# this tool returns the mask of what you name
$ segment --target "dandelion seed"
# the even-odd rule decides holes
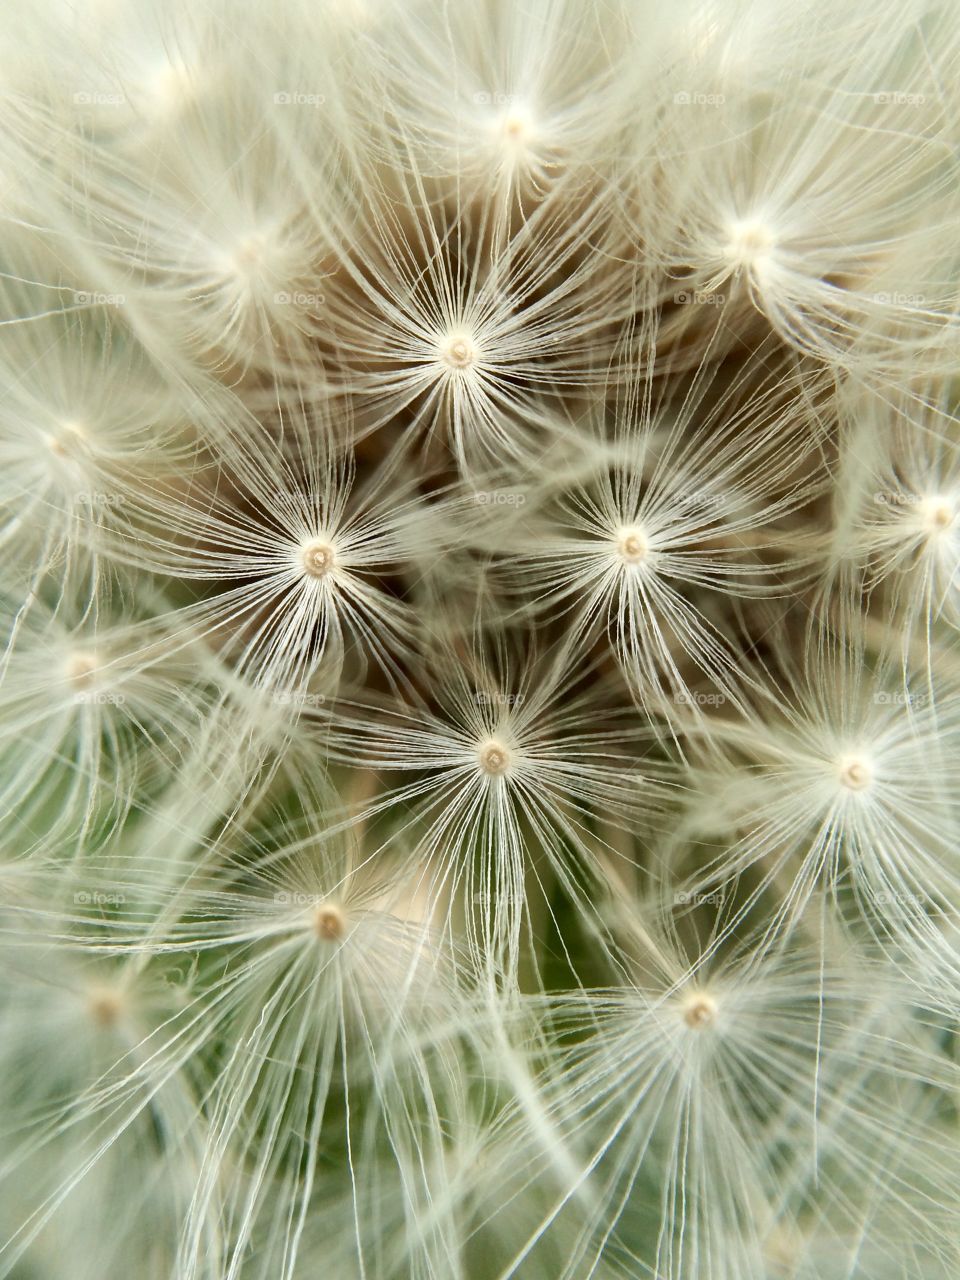
[[[3,762],[0,807],[9,822],[14,814],[39,841],[43,837],[104,839],[114,824],[120,823],[138,797],[141,801],[178,764],[178,754],[202,720],[210,703],[202,672],[190,654],[187,638],[170,635],[159,622],[138,616],[133,606],[111,617],[104,609],[97,628],[89,622],[85,600],[50,597],[45,591],[19,619],[6,594],[6,651],[0,675],[0,758]]]
[[[777,495],[771,487],[782,468],[800,468],[811,438],[782,414],[779,387],[742,410],[757,431],[748,447],[744,435],[727,434],[733,424],[728,416],[719,435],[711,433],[695,407],[698,389],[707,397],[709,373],[702,387],[696,381],[681,410],[685,434],[666,410],[651,410],[641,383],[620,392],[613,440],[601,424],[571,424],[569,452],[557,446],[557,481],[530,480],[530,499],[518,512],[503,540],[503,578],[520,602],[535,601],[532,612],[564,617],[573,643],[582,643],[603,630],[641,706],[674,722],[680,708],[698,719],[697,674],[711,683],[714,700],[737,702],[742,673],[704,607],[709,592],[763,594],[772,566],[752,564],[748,548],[757,525],[813,495],[801,480],[789,494]],[[737,420],[740,410],[728,403],[727,410]]]
[[[924,382],[917,390],[899,389],[887,392],[848,386],[841,402],[845,433],[844,470],[835,497],[835,523],[825,583],[841,582],[844,592],[860,590],[860,580],[868,592],[883,592],[884,605],[900,634],[905,667],[913,667],[921,660],[932,672],[937,626],[960,627],[960,536],[956,514],[960,509],[960,454],[956,446],[953,406],[944,386]]]
[[[182,610],[180,624],[197,634],[214,636],[228,660],[260,689],[294,694],[288,705],[295,708],[310,679],[322,672],[334,690],[349,647],[393,674],[414,625],[410,611],[381,582],[388,574],[402,572],[433,545],[436,529],[411,496],[412,478],[386,472],[357,487],[353,457],[332,457],[302,421],[290,426],[300,436],[296,465],[274,443],[252,452],[239,448],[233,456],[233,475],[213,493],[206,492],[201,476],[194,490],[153,491],[129,505],[150,535],[127,543],[128,552],[153,571],[214,585],[212,596]],[[190,544],[182,544],[175,532],[187,525],[194,531]]]
[[[668,133],[662,163],[670,178],[652,185],[645,165],[638,165],[638,192],[660,185],[665,206],[653,216],[640,212],[644,237],[675,264],[675,273],[690,281],[689,293],[709,295],[730,291],[734,309],[746,298],[786,343],[838,368],[865,370],[900,381],[914,372],[921,351],[923,370],[947,373],[955,344],[955,287],[942,272],[938,229],[955,199],[946,176],[951,164],[917,114],[908,128],[890,95],[869,82],[884,70],[896,76],[916,114],[937,101],[922,39],[910,40],[892,32],[878,35],[870,56],[841,74],[799,74],[788,90],[783,79],[774,96],[785,104],[771,113],[757,110],[754,92],[719,93],[720,107],[697,120],[704,144],[686,155],[687,172],[676,173],[672,130]],[[700,319],[710,340],[722,341],[733,312],[728,306],[722,320],[708,312]]]
[[[580,1167],[513,1265],[522,1270],[542,1232],[571,1219],[576,1235],[558,1274],[564,1280],[591,1273],[619,1239],[633,1241],[632,1270],[681,1280],[706,1275],[764,1276],[760,1244],[794,1190],[800,1165],[813,1180],[820,1169],[876,1191],[885,1184],[885,1160],[899,1159],[906,1146],[890,1127],[879,1140],[880,1158],[863,1146],[866,1133],[877,1122],[866,1099],[906,1085],[914,1071],[944,1087],[952,1072],[933,1045],[903,1024],[909,997],[898,983],[888,990],[887,1012],[904,1030],[903,1054],[889,1058],[873,1038],[880,1012],[863,990],[870,971],[833,962],[825,968],[806,948],[759,961],[750,941],[712,969],[707,990],[698,974],[703,963],[690,970],[672,944],[654,930],[642,965],[651,975],[620,988],[558,997],[553,1004],[552,1033],[563,1054],[542,1075],[540,1100],[566,1145],[580,1156]],[[927,1181],[919,1164],[901,1168],[900,1194],[922,1198]],[[521,1165],[528,1178],[558,1171],[550,1148]],[[918,1137],[942,1176],[946,1166],[936,1151],[935,1127],[920,1124]],[[792,1169],[771,1157],[781,1141],[797,1154]],[[530,1114],[525,1135],[528,1154],[537,1119]],[[643,1219],[649,1195],[656,1207],[650,1223]]]
[[[515,974],[523,929],[530,907],[552,882],[568,887],[597,930],[606,931],[597,911],[572,889],[582,876],[602,882],[604,856],[616,857],[589,829],[590,816],[600,812],[613,824],[629,823],[631,813],[657,807],[657,767],[649,757],[649,731],[620,712],[618,731],[592,730],[598,702],[577,689],[577,665],[565,647],[535,660],[520,661],[488,649],[479,636],[467,652],[447,643],[435,647],[433,697],[388,705],[347,703],[333,710],[325,740],[332,755],[350,765],[401,774],[365,812],[363,819],[403,813],[413,871],[444,928],[451,929],[458,902],[467,913],[468,941],[483,962]]]
[[[728,745],[742,763],[738,774],[726,776],[724,789],[733,802],[737,836],[711,863],[706,880],[731,887],[750,867],[761,871],[757,881],[727,924],[731,929],[776,880],[779,892],[765,935],[770,946],[802,925],[812,900],[823,895],[836,904],[847,885],[853,890],[855,911],[884,945],[927,957],[942,956],[944,944],[935,920],[958,891],[957,870],[950,843],[957,821],[951,780],[958,733],[956,692],[928,693],[926,684],[904,678],[888,648],[873,656],[874,670],[864,669],[864,635],[858,622],[844,642],[814,629],[804,667],[797,672],[785,660],[781,672],[785,687],[770,699],[763,722],[747,718]],[[705,891],[700,880],[693,892]]]

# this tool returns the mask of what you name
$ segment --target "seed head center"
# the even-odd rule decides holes
[[[346,930],[346,921],[343,911],[333,903],[323,903],[316,906],[313,913],[313,926],[317,935],[321,940],[333,942],[342,940]]]
[[[110,987],[104,986],[97,986],[90,991],[87,1004],[88,1010],[95,1024],[102,1029],[107,1029],[115,1025],[120,1019],[124,1011],[124,1001],[120,992]]]
[[[838,764],[839,779],[842,785],[848,790],[857,792],[865,790],[871,785],[873,778],[873,770],[868,760],[858,755],[848,755],[841,758]]]
[[[921,514],[925,530],[933,536],[943,533],[954,525],[957,513],[949,499],[938,496],[926,499],[922,504]]]
[[[507,138],[514,142],[518,142],[522,140],[528,128],[527,122],[517,116],[509,116],[504,120],[503,131]]]
[[[478,754],[479,763],[482,771],[491,776],[501,776],[510,768],[511,758],[509,750],[501,743],[493,738],[480,747]]]
[[[514,102],[496,121],[495,128],[499,133],[501,145],[510,151],[518,152],[528,147],[534,138],[535,124],[532,114],[524,105]]]
[[[687,1026],[695,1030],[702,1030],[714,1024],[717,1014],[717,1005],[715,1000],[707,994],[702,992],[696,992],[687,997],[682,1007],[682,1013],[683,1019]]]
[[[190,70],[187,66],[174,62],[166,62],[153,73],[146,82],[146,89],[151,107],[160,114],[171,112],[191,95],[194,85]]]
[[[75,420],[66,420],[61,423],[59,432],[55,434],[47,434],[45,437],[48,448],[55,457],[61,459],[68,459],[79,453],[83,455],[80,447],[87,442],[87,432],[81,423]]]
[[[738,266],[760,268],[766,263],[776,241],[769,227],[758,219],[744,219],[732,223],[728,230],[729,239],[724,251],[725,257],[732,263]]]
[[[75,687],[82,690],[87,689],[94,683],[98,668],[97,658],[92,652],[78,650],[70,655],[65,665],[65,672],[67,680]]]
[[[477,348],[470,336],[465,334],[457,334],[447,339],[441,346],[441,355],[444,362],[453,370],[465,370],[474,364],[477,358]]]
[[[237,245],[234,251],[233,259],[236,269],[241,273],[252,273],[258,271],[263,264],[266,250],[266,245],[263,237],[255,234],[242,239]]]
[[[620,530],[617,540],[617,550],[624,562],[630,564],[640,564],[646,557],[649,550],[649,541],[644,531],[636,526]]]
[[[301,556],[303,568],[308,575],[315,578],[321,579],[328,575],[335,565],[336,559],[333,546],[317,538],[307,543],[302,549]]]

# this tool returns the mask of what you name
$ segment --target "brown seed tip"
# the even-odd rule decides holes
[[[303,548],[301,554],[303,568],[309,576],[320,579],[326,576],[335,567],[335,553],[332,546],[322,540],[316,539],[306,544]]]
[[[932,536],[941,533],[948,529],[955,523],[956,513],[950,501],[944,498],[937,497],[926,500],[923,505],[923,516],[926,529]]]
[[[67,458],[76,452],[77,447],[87,441],[87,433],[82,423],[76,420],[69,419],[61,422],[59,434],[46,434],[45,438],[49,449],[57,458]]]
[[[87,1005],[90,1015],[97,1026],[103,1029],[107,1029],[115,1025],[120,1019],[124,1010],[124,1001],[120,992],[113,988],[105,986],[96,986],[89,992]]]
[[[646,558],[649,550],[649,543],[646,535],[643,530],[636,527],[622,529],[617,539],[617,549],[622,559],[629,564],[638,564]]]
[[[513,103],[509,110],[499,116],[494,127],[499,131],[501,145],[511,149],[519,149],[527,147],[532,141],[535,135],[535,122],[529,110],[519,103]]]
[[[266,248],[265,240],[262,235],[254,234],[241,239],[237,244],[233,254],[233,263],[237,271],[242,274],[254,272],[260,268],[264,260]]]
[[[710,1026],[715,1022],[717,1013],[717,1005],[715,999],[703,992],[697,992],[689,995],[683,1003],[682,1010],[683,1019],[687,1026],[695,1030],[701,1030]]]
[[[315,907],[313,914],[313,926],[318,937],[322,940],[332,942],[340,941],[344,937],[346,929],[346,919],[341,909],[333,903],[324,903]]]
[[[837,765],[841,784],[850,791],[862,791],[869,787],[873,779],[873,771],[869,761],[859,755],[849,755],[841,758]]]
[[[501,776],[509,769],[511,761],[510,752],[503,744],[492,738],[480,747],[478,754],[479,763],[482,771],[492,776]]]
[[[758,219],[744,219],[733,222],[729,228],[729,240],[725,249],[725,257],[731,262],[739,266],[762,266],[774,247],[775,239],[769,227]]]
[[[67,660],[65,668],[66,679],[78,689],[85,689],[90,687],[93,682],[97,672],[97,661],[95,656],[92,652],[78,650],[71,654]]]
[[[467,334],[457,334],[446,340],[441,347],[441,355],[443,360],[451,369],[464,370],[471,366],[477,358],[477,350],[475,344]]]

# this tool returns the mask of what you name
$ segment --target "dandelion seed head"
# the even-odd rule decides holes
[[[718,1007],[715,999],[705,992],[697,991],[687,995],[683,1001],[681,1008],[683,1020],[688,1027],[694,1030],[704,1030],[714,1025],[716,1020]]]
[[[652,16],[629,5],[536,4],[429,7],[360,0],[288,5],[229,30],[190,4],[52,0],[1,26],[9,135],[0,145],[7,367],[1,534],[5,559],[0,804],[17,826],[0,861],[8,984],[1,1034],[3,1273],[35,1272],[61,1251],[84,1276],[108,1272],[134,1231],[134,1274],[337,1274],[440,1274],[474,1254],[504,1274],[819,1275],[830,1252],[906,1275],[935,1256],[955,1199],[956,1154],[946,1141],[960,949],[947,910],[960,896],[954,853],[957,681],[951,654],[960,536],[953,155],[959,103],[938,90],[960,44],[949,5],[883,6],[876,24],[812,0],[792,8],[693,0]],[[156,1222],[139,1212],[142,1186],[161,1190]]]
[[[300,548],[300,565],[307,575],[316,579],[323,579],[336,567],[336,553],[333,544],[318,538],[309,541]]]
[[[511,765],[511,753],[508,747],[496,739],[489,739],[478,748],[478,758],[480,769],[488,775],[494,777],[501,776],[508,772]]]

